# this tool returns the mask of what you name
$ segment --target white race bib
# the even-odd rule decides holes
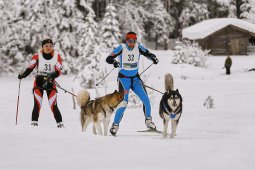
[[[38,62],[38,75],[48,74],[56,72],[55,71],[55,67],[57,63],[58,55],[58,54],[55,50],[54,53],[54,57],[53,55],[52,59],[48,60],[44,59],[42,54],[39,50],[38,55],[39,55]]]
[[[127,70],[133,70],[138,69],[139,59],[139,53],[140,55],[139,50],[137,42],[136,44],[132,51],[129,51],[124,43],[123,45],[122,43],[122,62],[121,60],[122,65],[121,68]]]

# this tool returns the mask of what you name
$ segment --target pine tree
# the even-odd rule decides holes
[[[112,3],[108,5],[106,9],[106,12],[103,19],[101,23],[101,29],[102,41],[100,41],[102,45],[102,49],[106,49],[106,51],[109,51],[111,49],[115,48],[119,44],[119,40],[121,37],[121,35],[119,27],[119,23],[117,19],[116,9],[114,5]]]
[[[120,27],[122,31],[122,33],[126,34],[126,33],[131,31],[136,32],[136,33],[138,36],[138,41],[141,41],[143,36],[145,35],[145,31],[143,25],[145,19],[144,17],[144,13],[140,11],[144,11],[142,10],[144,9],[135,2],[136,1],[130,0],[126,2],[125,3],[125,4],[119,7],[121,8],[118,10],[118,14],[120,23]]]
[[[102,77],[102,73],[100,65],[99,66],[100,62],[101,55],[99,47],[98,34],[97,29],[98,31],[98,24],[94,21],[95,15],[93,11],[91,11],[87,16],[85,19],[85,23],[82,27],[83,33],[82,37],[79,42],[79,46],[83,46],[83,47],[80,52],[81,54],[80,58],[76,61],[78,61],[77,67],[79,71],[79,74],[75,77],[80,80],[82,86],[88,88],[93,88],[96,83],[97,79],[101,78]]]
[[[255,24],[255,1],[253,0],[243,0],[243,4],[241,6],[241,10],[242,12],[240,16],[242,16],[240,17],[250,22]]]
[[[231,16],[232,11],[235,10],[235,8],[234,10],[232,5],[231,7],[232,1],[233,0],[208,0],[208,8],[210,12],[210,18],[219,18]]]
[[[173,32],[174,26],[174,20],[166,10],[161,0],[153,0],[147,8],[145,6],[145,10],[149,12],[150,14],[151,15],[147,14],[147,20],[148,20],[153,24],[152,28],[150,31],[150,36],[154,38],[156,42],[156,48],[155,46],[156,51],[158,48],[158,44],[163,45],[164,45],[164,49],[167,50],[168,46],[169,38],[171,32]]]
[[[237,18],[238,17],[237,14],[237,0],[230,0],[230,4],[228,10],[228,17],[231,18]]]
[[[209,12],[207,8],[207,5],[203,3],[198,3],[190,1],[189,0],[186,4],[184,9],[181,14],[179,19],[181,24],[181,28],[184,28],[209,18]]]
[[[169,5],[170,3],[170,8],[169,13],[172,18],[173,18],[174,24],[174,28],[173,33],[170,34],[170,37],[173,38],[178,38],[181,34],[181,23],[180,19],[179,19],[186,2],[182,0],[170,0]]]
[[[20,37],[19,33],[24,31],[25,30],[24,26],[20,26],[20,25],[16,23],[21,20],[19,14],[18,6],[15,6],[20,3],[18,1],[16,5],[14,2],[2,1],[1,0],[0,6],[1,10],[0,11],[1,16],[0,19],[1,24],[0,27],[0,36],[1,34],[0,43],[0,56],[1,54],[0,63],[0,73],[12,73],[18,71],[19,71],[21,66],[24,61],[22,53],[21,53],[25,48],[26,47],[25,42],[20,39]]]
[[[19,15],[21,19],[15,24],[16,30],[17,28],[16,33],[19,37],[18,39],[20,44],[23,44],[19,47],[23,47],[19,50],[21,50],[24,56],[27,60],[30,60],[32,54],[38,51],[41,46],[41,42],[42,38],[46,36],[51,34],[49,27],[50,26],[50,22],[51,14],[51,10],[52,2],[50,1],[26,0],[22,1],[22,0],[20,2],[20,7]]]

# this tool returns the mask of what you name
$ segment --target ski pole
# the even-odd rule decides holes
[[[70,92],[67,90],[63,88],[55,81],[56,82],[53,82],[55,85],[66,93],[68,93],[76,97],[78,97],[76,95],[71,92]]]
[[[138,76],[140,76],[153,65],[153,63],[147,67],[143,72],[142,70],[142,74],[141,72],[140,75]]]
[[[19,103],[20,89],[21,84],[21,80],[20,78],[19,83],[18,94],[17,103],[16,116],[16,124],[17,126],[18,115]]]
[[[107,74],[104,78],[103,76],[103,78],[100,82],[95,85],[97,86],[104,80],[106,80],[104,79],[110,75],[110,73],[116,68],[114,68],[108,73]]]

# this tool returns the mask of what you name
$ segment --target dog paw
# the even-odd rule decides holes
[[[163,135],[163,139],[166,139],[167,137],[167,135]]]
[[[174,138],[175,136],[176,135],[171,133],[170,136],[170,138]]]

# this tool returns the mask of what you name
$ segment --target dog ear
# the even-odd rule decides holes
[[[179,90],[177,88],[176,91],[177,92],[179,93]]]

